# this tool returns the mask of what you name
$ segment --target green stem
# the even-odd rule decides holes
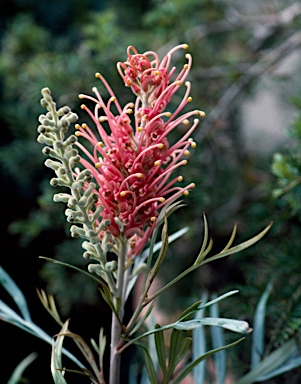
[[[124,303],[123,299],[124,295],[124,271],[127,247],[126,246],[127,244],[125,239],[121,243],[120,252],[118,256],[118,271],[116,285],[115,306],[119,305],[118,313],[118,318],[113,312],[112,315],[111,340],[110,351],[111,354],[110,359],[110,371],[109,384],[119,384],[120,380],[120,366],[121,358],[119,348],[123,341],[121,337],[122,331],[120,321],[122,321],[124,312]],[[121,301],[118,303],[119,299]]]

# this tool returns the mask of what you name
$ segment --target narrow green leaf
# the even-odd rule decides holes
[[[254,237],[238,245],[211,257],[203,261],[199,264],[195,264],[190,267],[160,289],[152,296],[146,300],[145,299],[144,305],[146,305],[152,301],[162,293],[190,273],[201,266],[212,261],[237,253],[255,244],[268,232],[272,225],[272,222],[271,224],[264,229],[264,230]]]
[[[150,275],[151,282],[157,274],[164,260],[167,253],[169,241],[168,240],[168,226],[167,219],[165,216],[164,221],[164,225],[162,231],[161,237],[162,239],[162,246],[159,253],[158,257],[150,273]]]
[[[222,350],[214,355],[217,383],[215,384],[224,384],[226,375],[226,351]],[[222,347],[225,343],[224,338],[224,332],[222,327],[210,327],[211,336],[212,342],[212,347],[215,349]],[[218,305],[217,303],[210,306],[210,316],[213,317],[218,318],[220,317]]]
[[[301,366],[301,357],[300,355],[296,357],[292,357],[282,365],[278,368],[269,373],[262,376],[258,377],[257,381],[259,382],[268,380],[269,379],[277,376],[284,373]]]
[[[0,282],[5,289],[10,295],[13,299],[18,307],[22,315],[25,320],[31,320],[31,318],[27,303],[25,298],[22,292],[13,280],[5,270],[0,266]]]
[[[192,333],[193,340],[192,351],[192,360],[194,361],[205,353],[207,349],[206,344],[206,335],[204,327],[200,327],[193,330]],[[196,365],[193,369],[193,377],[198,379],[202,384],[205,380],[205,376],[206,372],[205,360]],[[206,308],[203,304],[203,308],[196,312],[195,317],[197,319],[205,317],[205,310]],[[202,303],[206,304],[208,297],[208,292],[203,292],[201,297]]]
[[[199,264],[201,259],[202,261],[204,257],[202,256],[207,246],[208,238],[208,225],[206,217],[204,213],[203,212],[204,228],[204,233],[203,242],[201,248],[201,249],[194,264]]]
[[[264,359],[253,369],[240,379],[238,380],[237,384],[250,384],[256,381],[260,376],[268,374],[272,372],[279,367],[288,360],[291,355],[296,351],[297,347],[296,341],[293,338],[285,343],[280,347],[274,351]]]
[[[43,259],[50,262],[73,269],[92,279],[102,286],[107,286],[107,283],[102,279],[96,277],[90,273],[87,272],[73,265],[59,261],[54,259],[41,256],[39,258]]]
[[[69,323],[68,319],[63,325],[61,330],[61,334],[57,335],[56,341],[53,340],[53,344],[51,358],[51,371],[53,379],[55,383],[56,384],[67,384],[66,380],[64,378],[62,371],[62,348],[63,344],[64,336],[63,334],[67,331]]]
[[[34,323],[30,320],[27,321],[25,320],[2,301],[0,299],[0,319],[18,327],[19,328],[41,339],[51,345],[52,345],[52,338],[44,331]],[[63,353],[74,362],[82,369],[86,367],[72,354],[70,352],[63,348]]]
[[[168,363],[168,371],[167,369],[168,375],[167,374],[169,380],[170,379],[174,371],[177,364],[177,359],[180,348],[181,342],[183,338],[183,332],[175,329],[173,329],[172,332],[170,342],[169,356]]]
[[[267,301],[269,297],[270,293],[272,289],[272,283],[270,282],[267,286],[259,301],[255,311],[254,318],[254,327],[252,341],[251,364],[251,368],[254,368],[260,361],[263,355],[264,351],[264,342],[265,328],[264,330],[265,322],[265,316]]]
[[[225,251],[231,247],[231,245],[232,245],[236,235],[237,231],[237,226],[236,223],[234,227],[229,241],[225,247],[222,251],[222,252]]]
[[[212,318],[208,317],[206,318],[190,320],[185,322],[177,322],[173,324],[173,328],[181,330],[192,330],[201,326],[207,325],[208,326],[218,326],[238,333],[247,334],[252,331],[249,326],[247,322],[233,319],[221,318]]]
[[[243,338],[242,338],[238,340],[237,341],[222,347],[209,351],[195,360],[184,368],[184,369],[179,375],[176,379],[173,380],[173,384],[180,384],[182,381],[193,369],[195,367],[202,361],[213,354],[236,345],[245,339]]]
[[[12,375],[7,384],[17,384],[22,381],[21,380],[23,373],[28,366],[36,359],[38,355],[34,352],[33,352],[20,362],[16,368],[14,370]]]
[[[154,337],[156,349],[158,360],[158,362],[162,370],[163,374],[167,373],[166,372],[166,359],[165,350],[164,335],[163,331],[159,331],[154,334]],[[156,324],[155,327],[155,329],[159,329],[162,327],[158,324]]]
[[[222,300],[239,292],[238,290],[232,290],[214,299],[207,302],[202,306],[201,305],[200,309],[203,309],[217,303]]]
[[[150,383],[153,384],[158,384],[157,376],[155,371],[153,363],[148,351],[146,347],[139,343],[138,345],[142,348],[145,365],[148,375]]]
[[[220,252],[220,253],[209,258],[203,261],[202,264],[203,265],[212,261],[231,255],[239,252],[247,248],[248,248],[256,243],[268,232],[272,225],[272,223],[270,223],[264,230],[257,235],[250,239],[238,245],[228,249],[228,250]]]
[[[184,358],[189,350],[192,343],[192,338],[187,337],[182,340],[178,351],[177,358],[175,365],[176,366],[178,365],[180,361]]]

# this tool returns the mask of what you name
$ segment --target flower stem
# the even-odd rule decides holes
[[[112,315],[111,340],[110,353],[111,353],[110,360],[110,371],[109,384],[120,384],[120,367],[121,357],[118,348],[123,341],[121,337],[122,331],[120,322],[122,321],[124,312],[124,303],[123,299],[124,295],[123,293],[124,287],[124,275],[125,263],[127,247],[126,240],[121,241],[120,252],[118,256],[118,271],[117,276],[116,287],[115,306],[120,306],[117,312],[118,318],[113,312]],[[121,301],[118,303],[119,299]]]

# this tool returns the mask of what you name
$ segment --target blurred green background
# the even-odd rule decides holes
[[[240,293],[221,305],[222,316],[249,320],[251,325],[255,307],[268,282],[273,279],[274,287],[268,306],[266,341],[268,353],[290,337],[298,337],[301,320],[301,231],[300,227],[301,197],[301,117],[300,46],[301,7],[299,2],[289,1],[198,0],[108,1],[85,0],[77,1],[12,0],[1,9],[0,24],[1,53],[0,58],[0,116],[1,124],[0,169],[2,265],[24,292],[36,323],[53,335],[58,329],[39,304],[35,288],[43,288],[55,296],[63,318],[71,317],[71,329],[87,339],[97,336],[100,324],[109,332],[110,312],[101,299],[96,287],[80,275],[40,260],[40,255],[72,263],[85,268],[80,242],[70,238],[63,205],[52,202],[54,190],[48,183],[53,174],[43,164],[42,146],[36,141],[39,114],[44,112],[39,103],[41,87],[49,87],[59,107],[67,103],[84,120],[77,94],[91,92],[91,87],[99,85],[93,74],[100,71],[108,80],[122,104],[130,100],[132,96],[119,77],[116,68],[117,61],[125,61],[127,45],[133,45],[141,52],[154,49],[161,57],[178,43],[187,43],[193,56],[193,65],[190,77],[193,101],[188,107],[204,110],[207,114],[194,136],[198,146],[182,173],[187,183],[195,182],[197,186],[185,200],[187,206],[174,214],[170,222],[170,232],[188,225],[191,231],[171,247],[162,272],[162,279],[170,279],[193,262],[201,245],[204,211],[208,220],[215,251],[221,250],[228,240],[234,224],[238,224],[237,243],[255,235],[273,220],[273,227],[267,236],[251,249],[200,269],[162,297],[164,315],[171,316],[198,299],[203,291],[223,293],[230,289],[239,289]],[[25,375],[31,383],[51,383],[49,347],[5,323],[0,323],[0,333],[6,356],[1,362],[1,382],[6,382],[15,366],[34,349],[39,353],[38,360],[29,367]],[[230,351],[229,370],[237,377],[248,370],[250,343],[249,339]],[[269,383],[298,383],[301,371],[296,369]],[[126,380],[128,362],[126,359],[123,373]],[[5,293],[1,291],[1,298],[9,303]],[[184,58],[178,57],[178,65],[182,66]]]

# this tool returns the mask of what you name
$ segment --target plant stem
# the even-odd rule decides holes
[[[126,244],[127,246],[126,240],[121,241],[120,252],[118,256],[118,266],[116,286],[115,306],[119,305],[118,314],[118,319],[114,313],[112,313],[111,341],[110,350],[110,371],[109,384],[120,384],[120,366],[121,358],[120,353],[118,349],[120,342],[122,342],[121,335],[122,331],[120,321],[122,321],[124,312],[124,303],[123,299],[124,295],[123,293],[124,287],[124,272],[126,253],[127,249]],[[121,302],[118,305],[118,300]]]

